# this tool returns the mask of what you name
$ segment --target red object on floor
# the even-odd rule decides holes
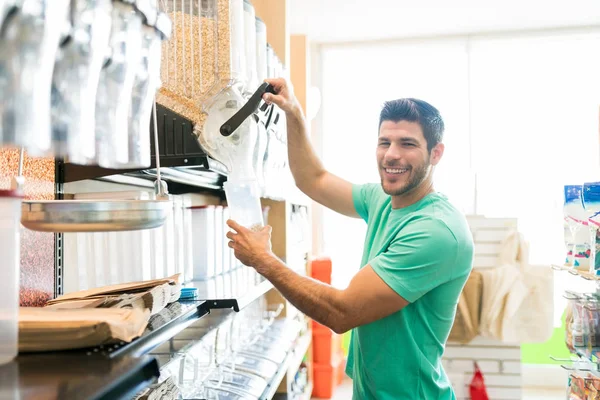
[[[335,389],[340,383],[344,375],[345,362],[344,358],[338,355],[333,359],[331,363],[323,364],[314,363],[313,368],[314,386],[312,395],[315,397],[325,399],[331,399],[335,391]]]
[[[483,375],[476,362],[474,362],[474,374],[469,388],[471,400],[489,400],[488,394],[486,389]]]
[[[331,284],[332,266],[332,262],[330,258],[326,257],[321,257],[311,260],[311,277],[319,281],[329,284]]]

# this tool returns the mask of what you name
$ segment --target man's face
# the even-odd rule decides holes
[[[409,192],[420,185],[430,174],[431,166],[438,164],[444,146],[440,144],[433,149],[430,156],[421,126],[415,122],[401,121],[397,122],[389,121],[384,121],[380,127],[376,154],[382,186],[385,193],[392,196],[398,196]]]

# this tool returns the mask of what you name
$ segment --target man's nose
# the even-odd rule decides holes
[[[402,158],[402,152],[401,147],[394,144],[391,144],[387,150],[384,157],[384,161],[388,162],[397,161]]]

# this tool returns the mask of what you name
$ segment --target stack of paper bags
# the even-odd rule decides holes
[[[179,273],[168,278],[137,282],[112,285],[70,293],[49,301],[45,308],[64,309],[89,308],[125,308],[148,309],[151,315],[158,313],[168,304],[178,300],[181,288]]]
[[[144,332],[150,315],[149,310],[112,308],[76,309],[61,309],[22,307],[19,313],[19,352],[25,352],[46,351],[84,348],[119,342],[129,342],[138,337]]]
[[[172,277],[147,281],[119,284],[75,292],[50,300],[44,308],[20,308],[19,321],[19,352],[62,350],[91,347],[120,342],[129,342],[142,334],[147,326],[150,316],[159,313],[168,304],[178,300],[181,287],[179,280],[181,274],[177,274]]]

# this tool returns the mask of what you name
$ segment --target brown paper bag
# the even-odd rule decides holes
[[[482,288],[482,279],[481,274],[477,271],[473,270],[470,275],[466,283],[460,296],[454,323],[448,339],[449,342],[457,342],[463,344],[467,344],[477,336],[479,331],[481,306]]]
[[[129,342],[138,337],[143,333],[147,325],[150,313],[147,309],[142,310],[136,309],[91,308],[79,309],[57,309],[21,307],[19,313],[19,352],[46,351],[85,348],[123,341]]]

